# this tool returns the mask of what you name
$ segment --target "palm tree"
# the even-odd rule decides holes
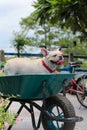
[[[24,50],[25,45],[31,45],[31,41],[30,40],[26,35],[26,32],[24,35],[24,32],[18,33],[20,32],[15,32],[17,33],[14,33],[13,43],[12,43],[17,52],[17,56],[20,57],[20,53]]]

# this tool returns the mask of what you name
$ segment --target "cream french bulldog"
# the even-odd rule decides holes
[[[62,64],[64,60],[63,57],[63,53],[60,51],[59,50],[49,51],[47,49],[43,48],[41,50],[42,55],[43,53],[43,58],[32,59],[28,58],[15,58],[8,60],[5,66],[4,71],[6,75],[17,74],[30,74],[35,73],[33,74],[42,73],[55,73],[56,69],[56,67],[61,65]]]

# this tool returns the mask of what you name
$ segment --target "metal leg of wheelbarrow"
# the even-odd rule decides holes
[[[35,116],[34,112],[33,107],[34,106],[30,105],[31,111],[31,113],[32,125],[34,129],[35,130],[36,130],[40,127],[41,121],[41,112],[40,114],[37,125],[36,124],[35,120]]]
[[[5,109],[5,113],[7,111],[12,103],[12,102],[11,100]]]
[[[31,114],[32,124],[32,125],[34,129],[35,130],[36,130],[40,127],[41,121],[41,112],[37,123],[38,124],[36,124],[34,111],[33,106],[31,102],[28,102],[29,106],[30,104],[30,108],[26,105],[21,103],[22,102],[20,102],[27,111]],[[36,104],[36,103],[35,102],[35,104]],[[38,106],[38,105],[37,104],[37,106]]]
[[[23,108],[23,104],[22,104],[16,114],[17,114],[14,119],[14,120],[18,117],[21,112]],[[12,102],[11,100],[6,109],[6,112],[10,106]],[[10,130],[11,129],[13,125],[10,125],[7,130]],[[24,102],[24,104],[25,104],[25,103]]]

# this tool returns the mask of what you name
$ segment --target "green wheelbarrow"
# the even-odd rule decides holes
[[[18,111],[17,112],[17,117],[21,112],[24,107],[31,115],[32,121],[32,125],[35,130],[39,128],[42,121],[42,125],[44,129],[45,130],[74,130],[75,124],[77,122],[82,120],[82,117],[80,117],[76,116],[74,108],[70,101],[65,97],[60,92],[64,90],[64,89],[67,85],[74,75],[75,74],[28,74],[24,75],[14,75],[4,76],[0,76],[0,92],[3,93],[3,97],[6,98],[10,96],[10,101],[6,109],[7,110],[8,110],[12,102],[19,102],[21,105]],[[36,123],[34,111],[34,107],[38,109],[40,111],[40,115],[38,121],[38,123]],[[42,101],[42,106],[37,103],[37,101]],[[8,130],[10,130],[12,126],[9,126]],[[29,107],[25,104],[28,103],[29,105]]]

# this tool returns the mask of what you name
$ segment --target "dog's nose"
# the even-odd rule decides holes
[[[62,60],[63,58],[63,56],[59,56],[59,60]]]

